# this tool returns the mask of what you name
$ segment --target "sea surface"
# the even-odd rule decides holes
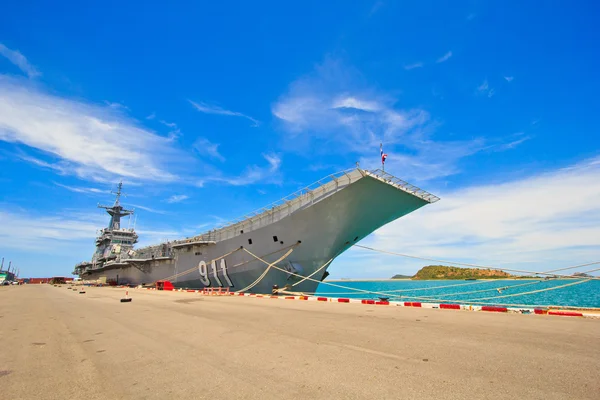
[[[551,306],[600,308],[600,280],[570,279],[533,280],[527,279],[518,280],[434,280],[422,281],[400,280],[364,281],[326,281],[319,284],[316,294],[329,297],[339,297],[369,299],[377,299],[381,297],[389,297],[389,301],[414,301],[419,302],[520,306]]]

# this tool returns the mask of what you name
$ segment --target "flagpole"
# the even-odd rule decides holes
[[[380,151],[381,157],[382,171],[385,172],[385,169],[383,156],[382,143],[380,143]]]

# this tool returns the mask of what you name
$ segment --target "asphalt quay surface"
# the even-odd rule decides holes
[[[221,297],[182,292],[164,292],[129,289],[132,303],[120,303],[126,289],[104,288],[85,288],[86,294],[67,289],[67,285],[25,285],[0,288],[0,399],[275,399],[296,398],[327,399],[599,399],[600,392],[600,320],[568,317],[535,316],[353,304],[343,304],[234,296]]]

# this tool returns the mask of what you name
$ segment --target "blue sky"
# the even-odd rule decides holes
[[[136,209],[141,245],[192,235],[270,203],[330,173],[352,167],[357,160],[364,168],[378,167],[381,140],[388,157],[385,170],[440,196],[442,200],[382,228],[363,242],[375,247],[410,254],[540,271],[600,259],[600,135],[597,122],[600,60],[597,49],[600,36],[595,19],[600,7],[592,2],[423,2],[360,1],[354,2],[305,2],[295,5],[278,2],[180,2],[174,5],[110,2],[89,6],[74,2],[7,3],[0,15],[0,179],[4,187],[0,215],[0,255],[22,269],[22,277],[71,273],[74,263],[91,258],[95,233],[109,221],[95,205],[113,200],[109,192],[121,178],[125,183],[125,203]],[[416,271],[424,263],[352,249],[333,263],[330,271],[333,278],[375,278]]]

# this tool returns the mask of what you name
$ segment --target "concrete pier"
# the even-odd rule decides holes
[[[0,399],[394,399],[597,399],[600,392],[600,320],[577,318],[488,313],[237,297],[204,297],[194,293],[149,291],[130,289],[131,303],[119,303],[126,289],[86,288],[86,294],[51,285],[0,286]]]

